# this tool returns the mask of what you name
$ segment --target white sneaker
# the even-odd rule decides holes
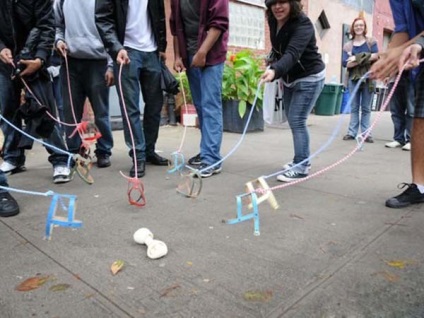
[[[71,173],[71,169],[66,166],[56,166],[55,168],[54,166],[53,177],[53,181],[55,184],[64,183],[68,182],[72,180],[73,176]]]
[[[385,144],[385,147],[390,148],[395,148],[402,147],[402,144],[397,141],[391,141],[393,142],[389,142]]]
[[[406,151],[410,151],[411,150],[411,146],[410,142],[406,143],[402,148],[402,150]]]
[[[2,171],[7,175],[8,175],[20,172],[27,170],[26,169],[23,165],[19,166],[12,164],[6,161],[4,161],[0,166],[0,170]]]

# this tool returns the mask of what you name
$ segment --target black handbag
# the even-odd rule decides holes
[[[167,93],[175,95],[179,93],[179,82],[171,72],[163,61],[161,61],[161,89]]]

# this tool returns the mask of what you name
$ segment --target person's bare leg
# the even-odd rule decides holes
[[[424,118],[414,118],[413,123],[411,141],[411,158],[412,178],[412,182],[416,184],[424,185]]]
[[[424,186],[424,118],[414,118],[413,123],[411,139],[411,160],[412,180],[412,184],[404,183],[402,184],[402,188],[406,188],[405,191],[397,196],[391,198],[386,201],[386,206],[392,208],[401,208],[409,206],[412,204],[424,203],[424,194],[422,191],[422,186]]]

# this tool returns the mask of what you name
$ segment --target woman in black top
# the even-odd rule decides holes
[[[301,0],[266,0],[268,20],[272,45],[271,60],[268,68],[261,77],[263,81],[268,82],[278,79],[282,80],[284,87],[284,102],[285,112],[293,135],[294,151],[294,160],[284,166],[287,171],[277,176],[277,180],[284,182],[290,182],[307,176],[311,165],[309,159],[310,154],[309,133],[306,124],[306,120],[322,90],[325,78],[325,66],[317,48],[314,28],[312,22],[302,11]]]

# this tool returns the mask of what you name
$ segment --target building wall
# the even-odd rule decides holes
[[[373,35],[378,41],[379,45],[379,49],[382,50],[386,49],[385,45],[388,39],[384,37],[392,33],[394,29],[394,22],[392,16],[389,0],[375,0],[374,16],[373,23]]]
[[[357,5],[351,4],[347,1],[331,0],[312,0],[308,2],[308,10],[307,14],[314,24],[316,23],[322,11],[324,10],[330,25],[330,28],[323,32],[321,37],[317,32],[317,44],[322,55],[327,68],[326,75],[326,81],[328,82],[334,80],[341,83],[343,82],[341,59],[342,55],[343,38],[346,36],[343,33],[343,25],[346,24],[350,26],[352,22],[359,14],[361,10],[359,10]],[[373,26],[372,21],[372,15],[366,12],[364,14],[368,27],[369,34],[372,34],[372,30]]]

